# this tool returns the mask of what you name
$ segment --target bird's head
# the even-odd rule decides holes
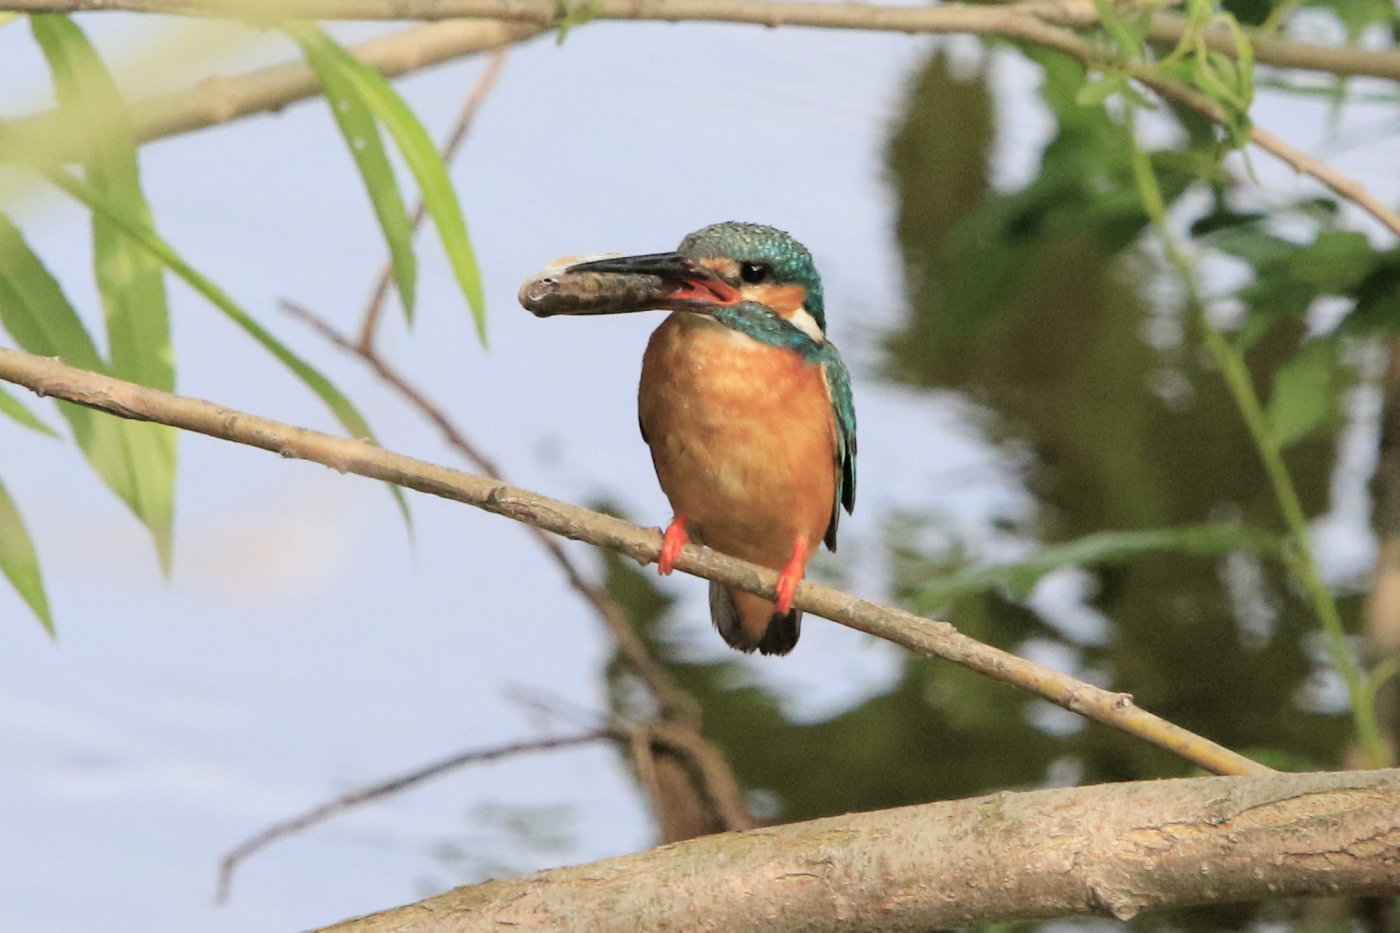
[[[727,221],[688,234],[675,251],[648,255],[609,257],[566,265],[527,282],[520,301],[535,314],[593,314],[662,309],[722,316],[723,309],[741,306],[781,317],[819,343],[824,341],[825,322],[821,281],[808,249],[788,234],[769,226]]]

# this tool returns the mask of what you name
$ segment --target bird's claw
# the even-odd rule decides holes
[[[689,536],[685,526],[684,516],[676,515],[664,531],[662,548],[657,562],[659,573],[663,575],[671,575],[682,548],[689,540]]]
[[[798,583],[802,580],[805,572],[805,560],[808,540],[804,537],[794,542],[793,551],[788,563],[781,572],[775,588],[775,596],[776,612],[782,616],[790,612]]]

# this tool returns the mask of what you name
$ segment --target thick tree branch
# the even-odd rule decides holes
[[[466,933],[505,929],[599,933],[645,929],[804,931],[907,931],[941,929],[1078,914],[1101,914],[1124,920],[1144,911],[1187,905],[1297,896],[1400,895],[1400,770],[1155,781],[1012,793],[837,817],[753,831],[711,836],[623,857],[462,888],[401,908],[338,924],[323,933]]]
[[[0,379],[29,388],[41,396],[52,396],[126,418],[153,421],[324,465],[464,503],[567,537],[621,552],[644,564],[657,560],[662,536],[656,531],[482,477],[392,453],[361,441],[333,436],[71,367],[57,360],[0,347]],[[1268,772],[1264,766],[1134,706],[1131,695],[1106,691],[971,639],[946,622],[933,621],[896,608],[885,607],[807,580],[796,589],[796,607],[903,646],[924,655],[938,656],[1025,689],[1084,716],[1151,742],[1215,773],[1242,774]],[[680,570],[772,599],[777,578],[774,572],[706,548],[687,545],[677,563]]]

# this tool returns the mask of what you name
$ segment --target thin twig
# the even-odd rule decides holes
[[[435,20],[494,20],[527,24],[539,30],[555,29],[570,9],[552,0],[256,0],[7,0],[6,9],[42,12],[73,12],[111,10],[211,15],[242,19],[260,15],[273,20],[290,16],[324,19]],[[891,31],[918,34],[983,31],[975,26],[963,28],[953,24],[969,22],[966,15],[976,16],[977,4],[947,3],[935,6],[797,2],[793,0],[592,0],[584,8],[592,20],[710,21],[760,25]],[[1318,45],[1284,39],[1263,30],[1246,28],[1257,63],[1279,67],[1400,80],[1400,51]],[[1089,0],[1004,0],[996,6],[1018,8],[1056,25],[1085,26],[1097,23],[1097,16]],[[1147,39],[1156,45],[1173,46],[1190,27],[1184,16],[1160,10],[1150,17]],[[1230,56],[1236,52],[1232,37],[1224,30],[1208,30],[1205,39],[1212,48]]]
[[[1168,220],[1160,183],[1147,153],[1136,143],[1136,110],[1130,107],[1126,128],[1132,149],[1131,158],[1142,204],[1159,237],[1165,255],[1184,288],[1186,309],[1201,329],[1204,343],[1219,367],[1267,475],[1278,507],[1297,549],[1286,567],[1309,599],[1328,644],[1333,663],[1347,688],[1356,736],[1371,768],[1387,765],[1388,750],[1378,730],[1364,672],[1349,643],[1334,596],[1322,579],[1308,521],[1296,486],[1284,460],[1281,446],[1269,425],[1269,419],[1254,385],[1242,351],[1213,325],[1198,286],[1196,269],[1178,244]]]
[[[653,819],[657,826],[664,826],[665,816],[662,809],[664,803],[661,784],[657,771],[655,759],[649,738],[643,730],[639,729],[632,732],[629,743],[631,748],[632,770],[642,790],[643,795],[650,804],[653,812]]]
[[[1345,200],[1349,200],[1378,220],[1394,234],[1400,237],[1400,214],[1373,195],[1358,180],[1307,154],[1269,131],[1255,125],[1251,127],[1251,141],[1300,173],[1311,176]],[[1144,69],[1129,69],[1136,78],[1162,96],[1188,106],[1218,123],[1224,123],[1226,119],[1223,109],[1208,97],[1182,85],[1161,79]],[[1092,50],[1088,43],[1083,43],[1084,61],[1091,61]]]
[[[468,134],[480,109],[496,85],[509,53],[508,46],[495,53],[467,96],[466,101],[442,148],[442,157],[445,163],[452,161]],[[359,339],[354,348],[362,354],[372,350],[375,334],[392,279],[393,262],[385,261],[363,313]],[[411,229],[415,234],[421,226],[426,214],[426,202],[420,197],[412,212]]]
[[[0,347],[0,379],[52,396],[122,417],[147,420],[300,459],[470,505],[559,535],[617,551],[645,564],[660,558],[660,532],[490,479],[393,453],[359,440],[334,436],[77,368],[52,359]],[[1031,692],[1079,714],[1173,752],[1207,770],[1223,774],[1261,773],[1271,769],[1137,707],[1129,694],[1107,691],[965,636],[947,622],[933,621],[804,579],[796,588],[795,607],[903,646],[922,655],[940,657]],[[676,565],[681,571],[773,600],[779,575],[773,571],[694,544],[683,547]]]
[[[653,744],[661,744],[680,754],[694,765],[700,774],[700,784],[722,825],[735,829],[748,829],[758,825],[745,802],[743,790],[736,781],[727,759],[715,745],[704,738],[695,728],[662,720],[650,724],[650,733]]]
[[[132,101],[132,117],[137,139],[147,141],[234,120],[256,112],[275,111],[320,93],[319,85],[306,65],[296,62],[204,81],[192,89]],[[393,77],[534,37],[556,26],[560,7],[553,3],[526,4],[519,0],[495,0],[473,6],[479,16],[489,7],[491,19],[436,22],[348,47],[353,55]],[[1001,32],[1002,17],[987,17],[965,4],[899,7],[900,21],[889,21],[888,8],[869,4],[797,4],[782,0],[748,0],[726,21],[848,29],[877,28],[920,34]],[[1293,41],[1247,28],[1256,62],[1277,67],[1400,81],[1400,50],[1340,48]],[[49,139],[49,148],[67,162],[81,157],[88,135],[68,126],[62,112],[48,111],[9,122],[14,140]],[[1097,21],[1091,4],[1076,0],[1026,0],[1004,5],[1060,27],[1085,27]],[[1148,29],[1148,42],[1169,48],[1181,40],[1187,25],[1173,13],[1154,14]],[[648,8],[630,0],[610,0],[590,5],[601,18],[647,18]],[[38,11],[91,10],[95,5],[77,0],[11,0],[3,6]],[[1230,35],[1209,28],[1204,37],[1208,46],[1229,56],[1236,52]],[[665,7],[682,18],[698,4],[671,0]],[[174,13],[178,3],[149,3],[146,7]],[[0,161],[13,160],[15,154],[0,152]],[[292,3],[282,0],[288,15],[296,10]],[[336,11],[328,7],[320,18],[332,18]],[[511,21],[516,10],[528,21]],[[719,15],[693,16],[716,21]]]
[[[627,735],[617,730],[601,729],[577,735],[518,742],[489,748],[462,752],[388,779],[344,793],[296,816],[275,823],[229,850],[220,861],[216,897],[219,904],[227,901],[234,873],[241,863],[265,847],[282,838],[300,832],[351,809],[402,791],[428,780],[466,766],[494,761],[527,753],[569,748],[602,740],[623,741]]]
[[[1092,65],[1095,48],[1068,28],[1097,23],[1091,5],[1075,0],[1032,0],[996,6],[950,3],[930,7],[764,0],[590,0],[588,7],[592,19],[722,22],[929,34],[965,33],[998,37],[1059,50]],[[494,28],[493,47],[528,38],[559,24],[562,8],[558,0],[293,0],[120,0],[9,0],[8,8],[35,12],[117,10],[217,15],[244,18],[258,12],[274,20],[292,15],[328,19],[493,19],[498,23],[444,23],[419,29],[482,25]],[[1400,80],[1400,51],[1333,49],[1290,42],[1252,33],[1257,61],[1289,67]],[[161,99],[173,132],[240,116],[254,110],[276,108],[318,92],[314,77],[303,65],[288,65],[258,73],[291,87],[289,93],[252,103],[238,99],[237,78],[218,85],[235,98],[235,104],[209,118],[210,95],[191,93]],[[1364,188],[1360,183],[1256,126],[1251,137],[1257,145],[1366,210],[1400,237],[1400,216]],[[55,157],[74,158],[68,138],[82,135],[65,132],[62,113],[52,112],[10,122],[0,161],[24,161],[39,151],[51,162]],[[1225,116],[1217,105],[1188,88],[1142,72],[1137,77],[1163,95],[1186,104],[1218,122]],[[1184,34],[1185,24],[1169,16],[1148,35],[1153,44],[1171,45]],[[152,131],[140,103],[132,107],[139,139],[164,134]],[[1234,46],[1217,32],[1207,32],[1206,43],[1229,54]],[[413,49],[416,38],[406,34],[379,41]],[[466,44],[475,52],[483,47],[484,34],[473,34]],[[439,57],[425,56],[425,64],[456,56],[438,45]],[[192,120],[185,110],[191,96],[199,110]],[[510,35],[511,26],[525,31]]]
[[[1400,82],[1400,51],[1367,49],[1354,46],[1326,46],[1288,40],[1258,29],[1245,28],[1244,32],[1252,47],[1256,63],[1273,67],[1326,73],[1337,76],[1366,76]],[[1171,48],[1175,46],[1191,28],[1185,17],[1171,13],[1160,13],[1153,16],[1148,27],[1147,41],[1155,46]],[[1204,32],[1203,39],[1211,49],[1233,58],[1238,54],[1233,36],[1227,29],[1213,27]]]
[[[143,143],[228,123],[257,114],[278,112],[294,103],[321,96],[322,89],[314,73],[303,62],[289,62],[228,77],[211,77],[186,90],[139,99],[129,105],[135,138]],[[391,78],[488,51],[498,50],[536,37],[546,30],[528,24],[487,21],[452,21],[416,26],[346,48],[355,56]],[[0,163],[24,162],[29,152],[41,152],[48,161],[69,162],[86,159],[93,134],[73,131],[70,111],[51,110],[6,121],[4,138],[0,140]]]

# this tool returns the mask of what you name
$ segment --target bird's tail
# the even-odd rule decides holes
[[[739,590],[732,590],[711,581],[709,589],[709,597],[712,620],[719,633],[731,647],[747,653],[757,650],[766,655],[784,655],[790,652],[798,641],[800,631],[801,611],[794,609],[785,614],[777,613],[773,602]]]

